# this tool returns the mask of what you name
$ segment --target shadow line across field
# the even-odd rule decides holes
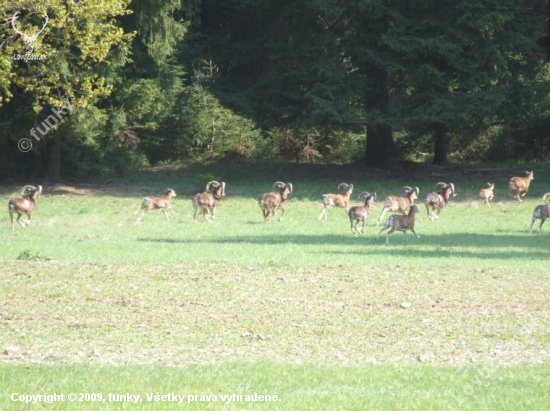
[[[392,244],[385,249],[376,249],[375,253],[390,256],[401,257],[405,256],[409,258],[432,259],[430,258],[446,259],[451,258],[461,260],[461,259],[488,260],[498,260],[507,261],[516,260],[518,264],[517,268],[522,268],[521,261],[532,260],[542,261],[550,260],[550,253],[541,251],[523,252],[520,254],[515,254],[503,251],[497,251],[483,252],[454,250],[447,248],[439,249],[435,248],[431,250],[419,250],[417,249],[405,250],[402,246],[407,244],[403,242],[392,248]],[[355,250],[350,252],[336,251],[329,252],[330,254],[341,255],[355,255],[362,254],[368,257],[369,253],[368,247],[364,252]]]
[[[396,233],[391,237],[390,244],[386,246],[384,234],[378,239],[371,234],[358,238],[345,235],[286,235],[270,236],[266,235],[252,236],[235,236],[212,239],[176,238],[140,238],[138,241],[178,245],[189,244],[212,244],[260,246],[266,245],[299,247],[302,252],[316,254],[329,254],[342,256],[351,255],[363,255],[376,254],[394,257],[406,256],[415,258],[466,260],[476,259],[481,260],[500,260],[504,261],[517,260],[519,265],[521,261],[550,261],[550,253],[547,242],[539,235],[532,238],[502,234],[481,234],[421,235],[421,239],[416,239],[412,234],[408,234],[408,244],[401,233]],[[240,247],[234,251],[239,255],[244,248]]]
[[[506,260],[516,259],[521,260],[529,259],[546,260],[550,259],[550,251],[546,236],[537,233],[529,237],[504,233],[500,234],[485,234],[467,233],[448,235],[432,234],[422,235],[419,240],[409,233],[407,243],[402,233],[396,233],[391,237],[390,245],[386,246],[384,234],[378,239],[371,233],[361,237],[354,237],[350,235],[281,235],[273,236],[265,235],[233,236],[212,239],[178,238],[141,238],[140,241],[170,244],[209,244],[292,245],[307,247],[302,250],[308,252],[308,247],[315,247],[314,253],[351,254],[359,254],[368,253],[370,247],[375,246],[378,253],[401,255],[414,253],[416,257],[442,257],[446,256],[472,258],[494,258]],[[327,248],[319,250],[322,246],[347,246],[354,247],[345,251]],[[357,249],[358,246],[364,246],[366,250]],[[513,249],[518,249],[517,254]],[[434,249],[426,249],[427,246]]]
[[[292,243],[299,245],[342,245],[347,244],[356,245],[362,242],[375,242],[382,241],[387,231],[383,232],[378,240],[376,236],[379,230],[374,230],[357,237],[343,234],[313,235],[305,234],[249,235],[228,236],[213,238],[144,238],[138,240],[143,241],[174,243],[217,243],[284,244]],[[547,234],[534,233],[530,236],[518,235],[511,233],[486,234],[468,233],[450,234],[446,235],[440,234],[425,234],[418,232],[420,239],[415,239],[413,234],[409,232],[407,236],[411,245],[416,241],[423,245],[431,244],[435,245],[481,247],[506,247],[529,248],[538,248],[550,251]],[[391,240],[405,237],[402,233],[396,232],[391,236]]]

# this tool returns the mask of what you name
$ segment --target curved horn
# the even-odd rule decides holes
[[[435,185],[435,189],[437,190],[441,188],[443,188],[447,186],[447,184],[443,182],[439,182]]]
[[[222,189],[222,194],[220,195],[225,196],[225,187],[226,183],[224,182],[221,183]]]
[[[407,193],[413,190],[412,188],[408,186],[405,186],[401,188],[401,192],[403,193]]]
[[[285,185],[288,186],[290,188],[289,192],[291,195],[293,191],[293,187],[292,182],[291,184],[290,182]]]
[[[454,184],[453,183],[449,183],[449,187],[451,188],[451,192],[453,196],[456,196]]]
[[[22,188],[21,195],[26,195],[31,191],[35,191],[37,190],[36,187],[35,187],[31,185],[26,185]],[[40,188],[42,187],[40,186],[39,186]]]
[[[276,185],[279,189],[280,188],[286,185],[285,184],[285,183],[280,181],[276,181],[272,186],[272,189],[276,187]]]
[[[366,191],[363,191],[365,192],[361,192],[358,196],[358,199],[361,200],[365,199],[369,197],[372,197],[375,201],[378,193],[374,192],[372,194]]]
[[[220,185],[221,184],[216,181],[211,181],[207,183],[206,187],[206,191],[209,191],[210,190],[210,186],[212,185],[216,187]]]
[[[342,186],[344,187],[343,189],[344,191],[348,191],[353,190],[353,184],[341,183],[338,187],[339,190]]]
[[[37,200],[41,195],[43,187],[40,185],[38,185],[37,189],[37,193],[38,193],[36,197]]]
[[[418,198],[419,196],[419,188],[418,187],[414,187],[414,190],[417,196]]]

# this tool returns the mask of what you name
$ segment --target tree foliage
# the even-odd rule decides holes
[[[2,11],[5,26],[12,24],[13,15],[22,10],[28,13],[22,18],[21,31],[36,32],[39,28],[32,22],[38,19],[41,23],[46,15],[49,19],[44,31],[34,42],[33,54],[46,56],[44,61],[18,60],[13,56],[25,54],[25,48],[20,36],[8,27],[3,30],[3,69],[1,73],[4,83],[2,99],[4,103],[9,102],[16,90],[30,98],[35,112],[40,113],[44,107],[62,106],[68,98],[75,107],[86,106],[93,103],[99,98],[109,95],[113,84],[108,83],[109,72],[125,62],[124,57],[128,51],[128,43],[133,34],[124,32],[113,18],[129,13],[127,0],[117,0],[108,2],[94,1],[81,2],[57,0],[50,0],[34,4],[32,9],[27,9],[29,2],[15,1],[4,7]]]
[[[540,0],[490,0],[470,1],[306,0],[283,2],[272,0],[138,0],[91,1],[49,0],[31,6],[20,0],[1,5],[0,54],[0,149],[13,154],[1,171],[10,175],[23,166],[28,173],[58,175],[62,170],[113,168],[120,172],[151,162],[178,161],[190,157],[233,152],[243,156],[280,157],[296,161],[353,161],[362,157],[368,165],[385,166],[416,153],[427,153],[435,163],[446,163],[448,159],[519,158],[545,160],[549,154],[548,57],[548,3]],[[58,127],[50,131],[44,144],[39,144],[24,158],[15,144],[68,99],[76,111]],[[42,33],[35,38],[33,54],[46,56],[45,62],[13,57],[28,54],[22,36],[11,28],[14,13],[20,16],[14,24],[29,34],[38,32],[46,15],[50,18]],[[29,154],[43,164],[30,168]]]

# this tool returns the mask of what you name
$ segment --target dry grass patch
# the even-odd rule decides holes
[[[3,261],[0,270],[0,362],[7,364],[67,363],[114,364],[207,364],[230,360],[356,365],[377,363],[402,364],[422,362],[440,365],[461,365],[475,363],[522,364],[546,364],[550,362],[550,334],[545,324],[549,323],[549,295],[539,284],[548,283],[550,274],[531,271],[514,272],[503,268],[480,270],[459,267],[434,270],[392,267],[372,268],[341,265],[310,268],[263,266],[259,267],[228,264],[137,264],[75,263],[39,259],[35,261]]]

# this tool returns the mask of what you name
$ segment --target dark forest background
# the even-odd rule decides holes
[[[440,164],[467,161],[546,161],[550,154],[549,2],[533,0],[300,0],[283,2],[276,0],[114,0],[109,2],[49,0],[29,10],[29,2],[11,2],[1,5],[0,48],[0,177],[83,178],[109,172],[125,174],[144,166],[229,155],[252,159],[334,163],[364,162],[368,166],[391,167],[402,159]],[[22,38],[12,27],[37,31],[42,25],[46,13],[50,20],[35,42],[32,53],[46,56],[46,61],[17,60],[14,55],[27,53]],[[42,141],[35,141],[29,134],[68,100],[74,109],[59,126],[50,127]],[[34,145],[29,153],[20,152],[17,142],[28,137]]]

